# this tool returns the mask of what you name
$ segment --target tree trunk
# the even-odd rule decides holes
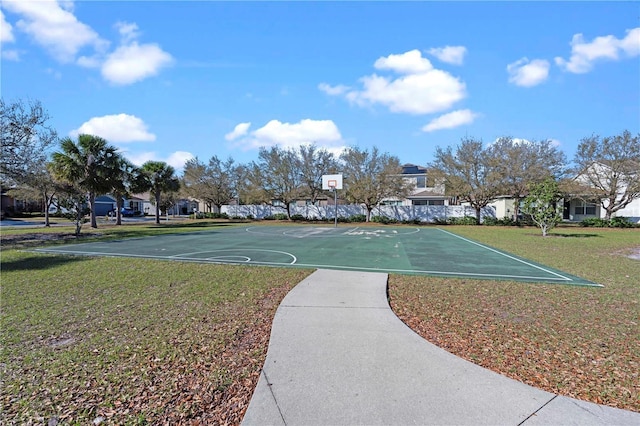
[[[45,227],[50,227],[49,215],[49,211],[50,203],[47,196],[44,196],[45,217],[45,224],[44,222]]]
[[[371,215],[372,209],[373,211],[373,206],[365,205],[367,211],[366,218],[366,222],[370,222]]]
[[[160,201],[160,191],[156,190],[155,200],[156,206],[156,212],[155,219],[156,224],[160,224],[160,205],[159,207]]]
[[[122,216],[121,213],[123,205],[123,200],[121,195],[120,194],[116,194],[116,213],[115,211],[116,217],[116,225],[121,225],[122,223],[122,219],[121,221]]]
[[[91,228],[97,228],[97,223],[95,209],[95,199],[96,197],[94,192],[90,192],[89,195],[90,218],[91,224]]]
[[[475,208],[476,216],[476,221],[479,226],[481,223],[481,208],[476,206]]]

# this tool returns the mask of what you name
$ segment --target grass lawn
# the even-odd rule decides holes
[[[578,287],[555,285],[391,275],[389,281],[390,302],[396,314],[422,337],[454,354],[523,382],[558,394],[640,412],[640,261],[627,256],[633,253],[640,254],[640,229],[605,229],[561,228],[554,230],[552,235],[544,239],[534,228],[473,227],[446,227],[450,231],[604,285],[604,288]]]
[[[73,232],[72,228],[2,229],[0,341],[1,345],[0,424],[47,423],[52,417],[68,423],[87,424],[102,416],[109,424],[239,423],[248,404],[265,357],[272,318],[283,296],[308,274],[308,270],[185,263],[140,259],[73,257],[27,253],[16,249],[54,243],[51,239]],[[605,285],[600,288],[391,275],[389,296],[395,312],[418,333],[451,352],[525,382],[554,392],[640,412],[639,378],[640,362],[640,261],[625,256],[640,246],[640,230],[558,229],[553,237],[543,238],[531,228],[473,227],[446,227],[451,231]],[[85,226],[81,240],[132,237],[228,225],[204,221],[189,221],[179,224],[113,226],[100,223],[97,231]]]
[[[1,259],[2,277],[2,311],[0,325],[2,383],[0,389],[2,409],[0,424],[47,424],[52,417],[67,424],[90,424],[100,416],[110,424],[238,424],[243,416],[259,376],[266,354],[272,319],[278,305],[289,290],[312,271],[308,270],[200,264],[135,259],[46,256],[7,248],[8,242],[15,238],[12,231],[3,230]],[[147,225],[83,231],[85,239],[98,232],[117,237],[163,232],[168,230]],[[41,228],[18,231],[20,241],[11,244],[34,246],[42,239]],[[191,228],[187,225],[178,228],[182,232]],[[48,235],[61,229],[44,230]]]

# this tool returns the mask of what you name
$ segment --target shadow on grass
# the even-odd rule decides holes
[[[88,260],[90,258],[78,256],[44,256],[34,255],[14,261],[3,261],[1,266],[2,272],[18,271],[25,270],[42,270],[56,267],[58,266],[76,262]]]
[[[574,234],[556,233],[552,233],[548,235],[553,237],[574,238],[583,238],[602,237],[602,235],[594,234]]]

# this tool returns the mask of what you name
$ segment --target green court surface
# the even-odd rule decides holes
[[[377,227],[343,226],[335,228],[330,226],[270,226],[228,227],[204,231],[113,241],[66,245],[35,250],[39,252],[80,255],[138,257],[183,261],[331,269],[429,275],[433,276],[552,283],[591,286],[600,286],[591,282],[484,245],[439,228]]]

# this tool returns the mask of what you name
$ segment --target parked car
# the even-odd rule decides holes
[[[52,204],[49,208],[48,210],[49,214],[56,214],[58,213],[63,214],[67,214],[70,212],[67,208],[55,205]]]

